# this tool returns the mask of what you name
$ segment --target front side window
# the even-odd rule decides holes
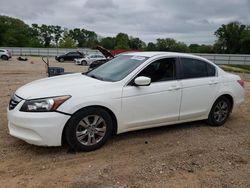
[[[96,57],[95,55],[91,55],[87,58],[91,58],[92,59]]]
[[[151,78],[151,82],[155,82],[166,81],[175,79],[175,69],[176,59],[174,58],[163,58],[165,59],[160,59],[155,61],[146,67],[143,71],[138,74],[138,76],[145,76]]]
[[[199,60],[190,58],[181,58],[181,62],[182,76],[180,76],[184,79],[193,78],[198,78],[211,76],[215,76],[215,67],[212,65],[204,61]]]

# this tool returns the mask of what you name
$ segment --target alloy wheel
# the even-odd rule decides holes
[[[76,128],[76,137],[78,141],[82,144],[86,146],[94,145],[101,141],[105,135],[106,133],[107,126],[105,121],[101,116],[97,115],[89,115],[85,117],[84,117],[78,124]]]
[[[221,100],[223,101],[221,101],[215,106],[214,113],[214,117],[215,121],[219,123],[224,121],[227,117],[229,113],[229,107],[227,103],[228,102]]]

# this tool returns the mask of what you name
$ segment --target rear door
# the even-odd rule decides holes
[[[182,98],[180,112],[180,120],[184,120],[189,119],[206,117],[209,112],[211,106],[214,101],[218,91],[219,85],[218,77],[216,75],[216,70],[215,66],[205,61],[197,59],[187,58],[180,58],[181,79],[182,89]]]
[[[181,96],[181,89],[180,82],[176,78],[176,58],[163,58],[154,61],[150,64],[138,74],[137,74],[135,78],[141,76],[151,77],[151,85],[147,86],[133,86],[133,79],[130,84],[129,84],[123,88],[122,107],[125,129],[129,130],[138,129],[146,127],[152,127],[160,125],[164,125],[164,123],[176,121],[179,119],[179,111]]]

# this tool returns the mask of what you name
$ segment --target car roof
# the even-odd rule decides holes
[[[155,51],[151,51],[149,52],[127,52],[120,54],[123,55],[127,55],[142,56],[147,57],[160,56],[164,55],[165,56],[170,56],[183,57],[187,57],[194,58],[205,59],[198,56],[190,54],[183,53],[173,52],[163,52]]]

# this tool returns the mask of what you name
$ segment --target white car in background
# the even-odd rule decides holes
[[[225,72],[219,67],[208,60],[197,56],[179,53],[155,52],[138,52],[119,55],[101,66],[86,73],[71,74],[34,81],[18,89],[11,98],[7,111],[8,117],[8,126],[10,134],[31,144],[49,146],[59,146],[65,138],[70,147],[78,151],[90,151],[101,147],[112,135],[137,130],[199,120],[205,120],[212,126],[220,126],[224,124],[235,106],[244,102],[244,83],[239,76]]]
[[[4,49],[0,49],[0,59],[7,60],[11,58],[12,56],[9,50]]]
[[[85,56],[87,57],[76,59],[74,60],[75,64],[80,65],[89,65],[93,62],[97,60],[106,60],[106,59],[103,55],[97,54],[93,54],[89,55]]]

